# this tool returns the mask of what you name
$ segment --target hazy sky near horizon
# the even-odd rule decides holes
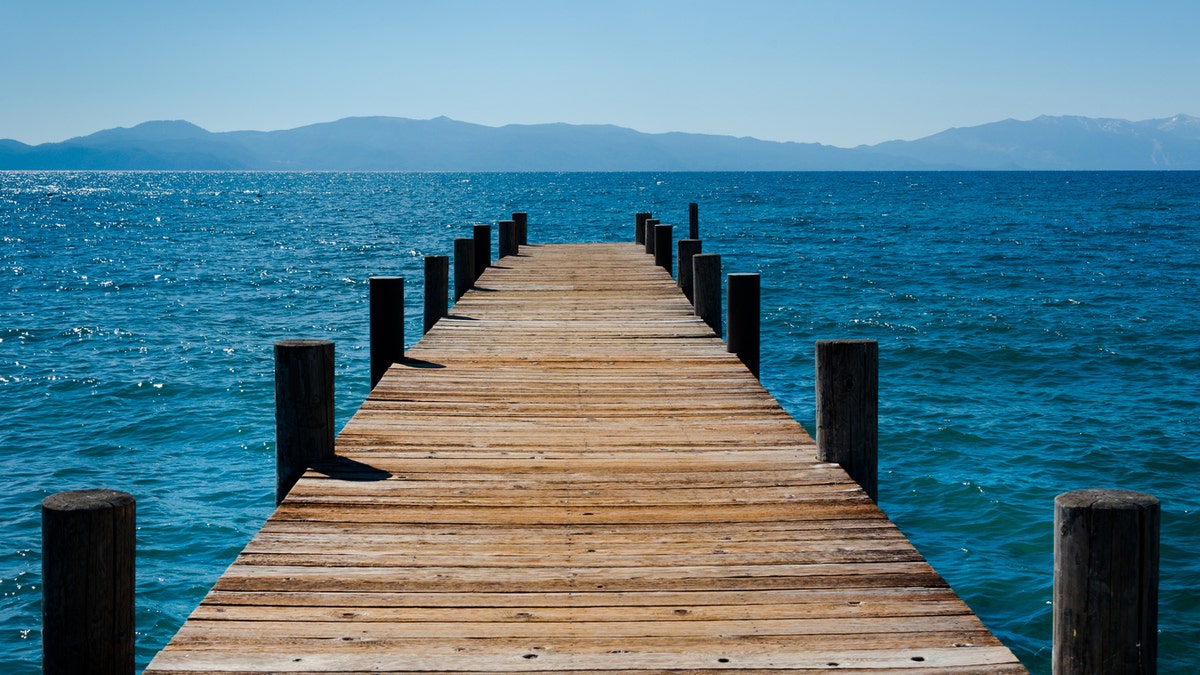
[[[222,0],[124,2],[0,0],[0,137],[36,144],[159,119],[185,119],[212,131],[284,129],[351,116],[447,117],[490,126],[552,122],[613,124],[648,132],[685,131],[848,146],[922,137],[945,129],[1048,114],[1145,119],[1200,112],[1200,1],[1131,2],[917,0],[551,1],[396,0],[392,1]]]

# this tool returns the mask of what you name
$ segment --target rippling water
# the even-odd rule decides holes
[[[108,486],[138,497],[138,661],[140,669],[170,637],[273,509],[273,341],[288,338],[322,338],[336,341],[338,423],[343,425],[368,392],[366,280],[373,275],[406,275],[410,344],[419,335],[422,256],[452,253],[452,238],[471,236],[470,225],[527,210],[534,243],[629,240],[637,210],[686,227],[688,201],[699,202],[705,251],[722,253],[725,271],[763,273],[763,383],[795,417],[812,429],[812,341],[842,336],[880,341],[880,503],[942,575],[1036,674],[1050,672],[1053,497],[1084,486],[1146,491],[1162,499],[1162,578],[1160,592],[1160,673],[1192,673],[1200,660],[1200,500],[1193,486],[1200,470],[1200,173],[704,173],[570,174],[0,173],[0,469],[5,522],[0,537],[0,662],[8,673],[38,672],[40,662],[40,501],[58,490]]]

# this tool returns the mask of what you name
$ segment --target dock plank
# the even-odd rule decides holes
[[[815,444],[692,310],[667,274],[633,244],[523,246],[521,255],[502,258],[384,377],[336,439],[339,460],[308,471],[146,672],[152,674],[292,672],[482,673],[553,672],[622,674],[680,672],[1024,673],[1019,664],[840,467],[817,461]]]

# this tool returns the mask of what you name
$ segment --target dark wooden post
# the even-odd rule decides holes
[[[655,243],[654,252],[656,265],[665,269],[669,275],[673,274],[673,256],[674,252],[673,239],[673,225],[656,225],[654,231]]]
[[[635,213],[635,243],[645,245],[645,224],[646,220],[650,219],[652,214],[647,212]]]
[[[1088,489],[1059,494],[1055,500],[1055,517],[1052,668],[1055,675],[1143,675],[1156,673],[1160,506],[1155,496],[1123,490]]]
[[[135,667],[135,499],[127,493],[101,489],[58,492],[42,500],[42,556],[43,672],[48,675],[92,673],[133,675]]]
[[[438,320],[447,314],[449,282],[449,256],[425,255],[424,284],[424,318],[423,327],[426,334]]]
[[[701,254],[693,255],[693,301],[694,313],[705,321],[714,331],[718,338],[723,336],[722,319],[721,280],[721,258],[719,254]]]
[[[727,276],[727,325],[728,329],[727,350],[737,355],[755,377],[759,377],[760,357],[760,275],[756,273],[734,273]]]
[[[693,266],[692,259],[694,255],[701,253],[702,245],[700,239],[683,239],[678,241],[678,284],[687,298],[694,303],[693,294]]]
[[[454,243],[455,273],[455,290],[454,301],[458,300],[473,286],[475,279],[474,256],[474,238],[455,238]]]
[[[499,230],[498,235],[499,241],[498,258],[503,258],[509,256],[517,255],[519,251],[517,235],[517,223],[512,220],[503,220],[498,223]]]
[[[276,503],[280,504],[301,475],[316,461],[334,457],[334,343],[330,341],[312,340],[285,340],[274,344],[277,440],[276,447],[277,470]]]
[[[528,216],[526,212],[514,212],[512,215],[512,220],[515,221],[517,229],[517,246],[528,245]]]
[[[873,340],[824,340],[816,342],[816,435],[819,461],[839,463],[864,490],[871,499],[877,501],[878,407],[878,343]]]
[[[393,363],[404,361],[404,279],[400,277],[371,277],[369,281],[369,327],[371,388],[373,389]]]
[[[689,239],[699,239],[698,203],[693,202],[689,204]]]
[[[645,228],[644,237],[645,252],[648,254],[654,254],[655,250],[655,228],[659,223],[659,219],[647,218],[644,224]]]
[[[474,274],[476,281],[491,264],[491,226],[487,224],[475,224],[473,229],[474,235]]]

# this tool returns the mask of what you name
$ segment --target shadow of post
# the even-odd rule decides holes
[[[379,469],[355,460],[340,456],[336,456],[330,459],[323,460],[312,465],[312,470],[332,478],[349,481],[362,482],[380,481],[389,479],[392,475],[390,472]]]

